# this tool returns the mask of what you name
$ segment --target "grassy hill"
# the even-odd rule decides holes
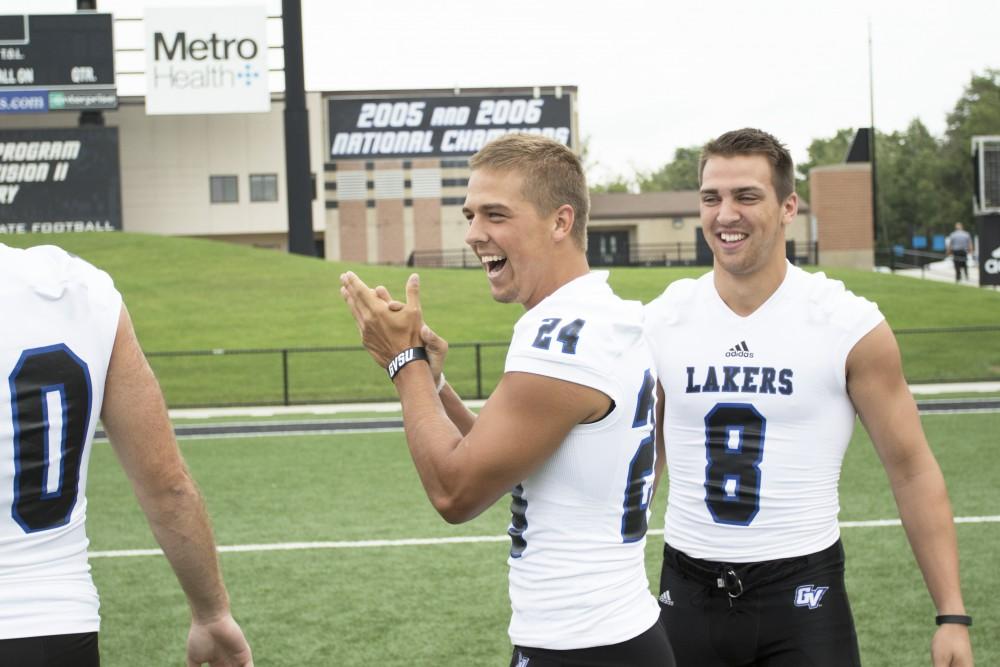
[[[384,284],[399,297],[411,269],[324,261],[214,241],[122,233],[9,236],[0,241],[18,247],[52,243],[80,256],[112,274],[125,299],[145,350],[152,352],[192,350],[358,346],[358,332],[339,294],[339,274],[351,268],[370,284]],[[856,292],[877,302],[894,328],[928,328],[1000,324],[1000,293],[870,272],[836,269],[827,272]],[[281,357],[273,355],[215,355],[211,357],[154,357],[153,361],[171,404],[283,401]],[[484,276],[477,270],[421,269],[422,297],[426,320],[452,344],[508,340],[512,326],[523,310],[518,306],[493,303]],[[393,397],[392,389],[364,353],[297,353],[288,356],[291,402]],[[1000,377],[1000,335],[973,333],[899,336],[909,379]],[[622,297],[649,301],[673,280],[700,275],[704,269],[618,268],[611,270],[611,284]],[[451,354],[449,377],[465,394],[475,393],[474,350],[456,347]],[[501,370],[504,347],[481,350],[485,393]]]

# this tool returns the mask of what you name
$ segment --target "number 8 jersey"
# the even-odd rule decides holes
[[[85,530],[87,469],[93,435],[100,414],[105,381],[121,307],[121,298],[107,274],[51,245],[22,250],[0,245],[0,481],[0,639],[98,631],[98,596],[92,582],[87,557],[88,542]]]
[[[809,274],[789,264],[784,281],[765,303],[746,318],[735,314],[719,297],[711,272],[696,280],[678,280],[646,307],[646,328],[665,395],[664,429],[669,488],[664,540],[691,557],[724,562],[758,562],[819,552],[838,540],[838,484],[842,461],[854,428],[855,412],[846,389],[846,359],[853,346],[884,319],[876,306],[821,274]]]
[[[607,272],[593,272],[567,283],[524,314],[516,324],[505,364],[505,372],[525,372],[596,388],[614,401],[614,409],[598,422],[576,425],[551,457],[513,491],[510,565],[510,595],[513,611],[509,632],[514,645],[563,650],[609,645],[632,639],[657,623],[658,607],[650,592],[644,564],[647,509],[652,490],[654,455],[655,374],[648,346],[642,334],[642,305],[617,298],[607,284]]]

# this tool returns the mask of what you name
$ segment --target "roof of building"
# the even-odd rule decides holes
[[[690,217],[699,215],[699,194],[697,190],[681,190],[683,191],[654,192],[634,194],[630,193],[604,193],[591,195],[591,209],[589,217],[596,220],[601,219],[655,218],[670,217]],[[799,213],[809,213],[808,203],[800,198]]]

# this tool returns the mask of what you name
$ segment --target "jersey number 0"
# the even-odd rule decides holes
[[[77,499],[81,466],[89,425],[92,395],[89,370],[85,362],[78,357],[64,344],[24,350],[9,379],[13,425],[14,497],[11,514],[25,532],[36,532],[67,524]]]

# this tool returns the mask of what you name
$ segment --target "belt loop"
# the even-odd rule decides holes
[[[731,599],[738,598],[743,592],[743,585],[738,575],[732,566],[724,566],[717,581],[718,588],[725,590]]]

